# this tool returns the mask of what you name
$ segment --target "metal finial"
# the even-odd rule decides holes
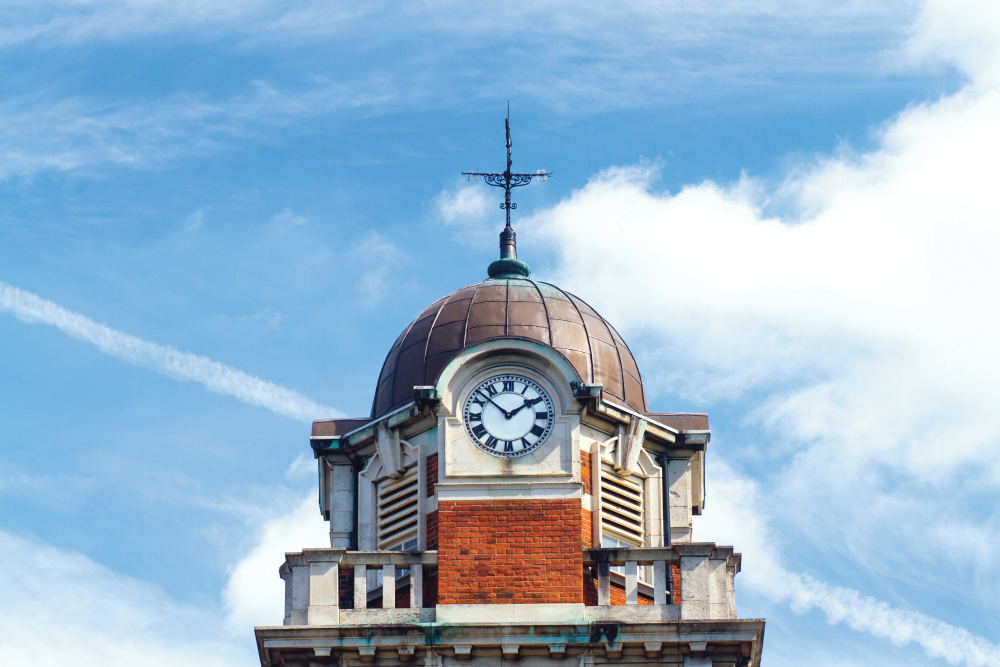
[[[522,262],[516,262],[524,268],[513,268],[502,263],[506,260],[516,260],[516,235],[511,226],[510,211],[517,208],[517,204],[511,201],[511,188],[528,185],[533,178],[537,177],[544,181],[553,174],[540,169],[535,174],[524,174],[512,173],[512,158],[511,154],[512,144],[509,121],[509,102],[508,111],[505,121],[507,162],[505,171],[501,173],[491,172],[487,173],[474,171],[461,172],[462,174],[477,180],[481,176],[488,185],[505,188],[505,201],[500,204],[500,208],[506,210],[506,225],[500,236],[501,263],[496,262],[490,266],[490,276],[494,276],[495,270],[498,274],[511,272],[526,275],[528,274],[528,267]]]

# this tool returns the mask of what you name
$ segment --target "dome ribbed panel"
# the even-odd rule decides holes
[[[524,279],[490,279],[463,288],[434,302],[407,327],[392,346],[381,371],[373,404],[372,419],[413,401],[413,386],[434,384],[446,364],[463,350],[479,343],[500,338],[527,339],[550,347],[566,357],[584,381],[602,383],[606,398],[625,404],[643,414],[647,409],[640,374],[630,350],[615,330],[584,301],[550,284]]]

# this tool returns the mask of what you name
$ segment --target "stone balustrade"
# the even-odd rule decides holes
[[[312,549],[297,553],[288,553],[279,573],[285,582],[285,612],[284,625],[326,625],[386,622],[415,622],[433,620],[433,608],[423,608],[423,585],[425,568],[437,568],[437,551],[349,551],[345,549]],[[340,574],[347,571],[353,571],[353,590],[346,592],[353,597],[353,609],[341,608],[342,579]],[[407,584],[409,605],[405,608],[396,609],[396,595],[398,584]],[[381,608],[368,609],[369,596],[376,592],[381,599]],[[407,570],[406,580],[399,580],[397,573]],[[381,582],[371,574],[381,572]]]
[[[734,578],[740,569],[741,555],[733,552],[732,547],[719,547],[712,543],[678,543],[669,548],[596,549],[584,550],[584,566],[595,566],[597,571],[598,606],[609,606],[611,602],[612,567],[622,566],[624,571],[625,605],[638,605],[641,585],[638,575],[639,566],[652,566],[652,581],[647,583],[652,590],[653,605],[671,605],[678,611],[674,615],[679,619],[735,619]],[[674,591],[670,575],[672,563],[680,566],[680,591]]]
[[[639,566],[652,566],[652,580],[644,582],[652,589],[654,605],[666,605],[672,602],[672,584],[669,565],[679,561],[679,556],[676,551],[668,548],[609,548],[584,550],[584,566],[595,566],[597,573],[598,606],[612,605],[611,595],[612,567],[623,567],[623,573],[626,605],[634,605],[639,603],[640,576]]]
[[[467,605],[424,606],[424,578],[429,568],[437,569],[438,555],[436,551],[387,551],[365,552],[342,549],[316,549],[287,554],[280,571],[286,586],[284,625],[326,626],[377,623],[440,622],[455,615],[460,618],[473,618],[479,610],[493,619],[502,618],[494,608],[511,607],[511,620],[525,620],[524,615],[552,614],[546,607],[559,607],[566,620],[593,621],[616,618],[623,606],[611,604],[612,580],[624,581],[625,604],[628,618],[668,620],[735,620],[734,578],[740,567],[740,556],[730,547],[719,547],[711,543],[681,543],[668,548],[590,549],[583,550],[584,567],[597,569],[598,605]],[[673,590],[670,573],[674,564],[680,567],[680,591]],[[405,590],[408,601],[405,607],[397,609],[397,590]],[[640,566],[652,571],[651,581],[640,581]],[[369,608],[369,600],[382,602],[378,608]],[[611,568],[623,568],[621,579]],[[640,594],[653,598],[640,604]],[[340,576],[353,570],[353,579]]]

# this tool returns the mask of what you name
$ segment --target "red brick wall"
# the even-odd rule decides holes
[[[438,504],[438,598],[440,604],[515,603],[583,603],[582,571],[581,513],[579,499],[501,499],[477,501],[445,501]]]
[[[581,452],[581,476],[585,494],[591,494],[592,482],[591,461],[593,456],[589,453]],[[592,512],[583,508],[582,513],[582,531],[581,535],[584,547],[589,548],[593,547],[592,540]]]
[[[584,604],[587,606],[598,606],[597,573],[589,567],[583,570],[583,590]]]
[[[435,493],[435,489],[438,478],[438,457],[436,453],[435,454],[429,455],[426,460],[426,497],[432,497]]]
[[[671,571],[673,598],[671,602],[673,604],[679,604],[681,601],[681,576],[679,564],[671,564]]]
[[[428,512],[426,516],[426,540],[427,550],[436,550],[438,547],[438,511]]]

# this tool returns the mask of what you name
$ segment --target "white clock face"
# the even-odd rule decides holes
[[[473,389],[466,400],[463,415],[466,430],[477,446],[491,455],[506,457],[519,457],[536,449],[548,438],[554,423],[554,412],[552,402],[544,389],[532,380],[519,375],[505,374],[489,378]]]

